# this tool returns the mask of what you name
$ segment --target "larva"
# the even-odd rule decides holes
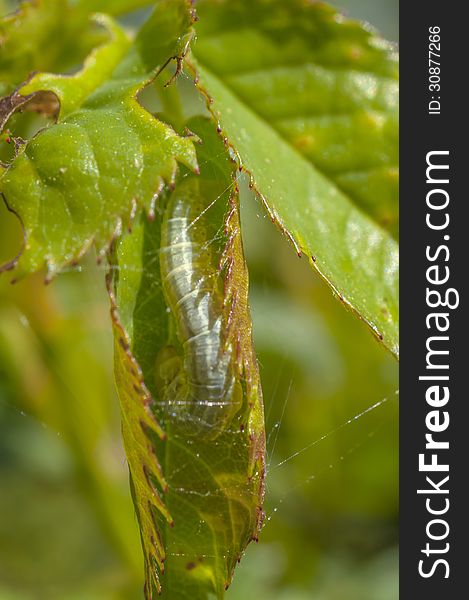
[[[160,256],[160,270],[164,295],[175,321],[177,337],[182,347],[182,360],[174,347],[167,346],[159,354],[156,365],[156,378],[163,402],[177,422],[188,422],[194,434],[204,432],[209,435],[214,435],[226,425],[240,408],[242,401],[242,389],[233,372],[231,348],[223,342],[223,298],[221,290],[217,256],[210,243],[209,234],[206,228],[204,211],[206,204],[200,196],[197,179],[191,178],[181,183],[170,199],[162,222]]]

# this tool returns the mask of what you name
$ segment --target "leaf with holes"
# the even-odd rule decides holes
[[[397,234],[397,60],[393,47],[364,26],[346,19],[326,5],[302,1],[258,0],[248,3],[238,0],[202,0],[198,5],[197,41],[194,45],[191,61],[200,86],[210,100],[209,108],[219,122],[220,128],[239,155],[242,166],[250,173],[255,188],[262,197],[273,220],[289,236],[299,254],[305,254],[341,300],[362,319],[394,354],[398,356],[398,249],[394,238]]]
[[[146,560],[146,597],[152,597],[153,589],[160,587],[156,568],[165,570],[161,583],[164,598],[206,599],[212,594],[221,599],[248,542],[258,535],[262,517],[265,445],[262,401],[258,370],[252,346],[248,296],[248,281],[241,243],[235,174],[236,170],[211,123],[199,118],[188,125],[205,141],[198,151],[201,176],[186,173],[178,179],[174,192],[167,194],[154,222],[140,221],[131,236],[124,237],[117,246],[109,280],[116,344],[116,375],[123,411],[123,429]]]
[[[139,105],[137,94],[158,75],[158,70],[171,58],[182,56],[191,37],[192,14],[187,2],[166,0],[158,3],[152,16],[143,26],[132,43],[122,29],[108,17],[96,16],[96,20],[108,29],[110,40],[92,52],[79,72],[71,76],[40,73],[2,102],[3,122],[18,108],[38,110],[56,115],[57,123],[40,131],[27,143],[18,143],[17,156],[0,173],[0,188],[10,209],[20,216],[25,232],[25,248],[14,264],[19,274],[34,271],[46,266],[49,278],[66,265],[75,262],[94,243],[100,256],[104,254],[112,240],[132,224],[137,210],[142,208],[152,217],[156,199],[165,184],[174,181],[178,162],[197,170],[196,159],[192,141],[179,135]]]

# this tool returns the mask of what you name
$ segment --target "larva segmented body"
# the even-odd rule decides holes
[[[242,400],[242,389],[233,372],[231,349],[225,346],[223,338],[223,298],[220,288],[216,257],[212,251],[202,212],[205,207],[198,193],[198,182],[191,178],[179,186],[168,203],[162,225],[160,255],[160,267],[165,297],[176,323],[177,336],[183,350],[182,364],[175,350],[166,347],[157,360],[157,374],[164,401],[173,416],[180,420],[188,420],[195,433],[205,431],[210,435],[230,420],[240,407]]]

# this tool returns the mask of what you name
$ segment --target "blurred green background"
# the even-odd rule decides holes
[[[243,235],[250,272],[254,332],[263,383],[268,441],[267,516],[259,544],[250,545],[226,597],[230,599],[315,600],[397,600],[398,594],[397,568],[398,514],[398,365],[351,314],[347,313],[271,224],[257,200],[244,188],[242,192]],[[78,271],[66,272],[47,287],[39,275],[10,286],[8,274],[0,276],[0,600],[61,599],[142,599],[142,561],[136,521],[130,499],[126,463],[121,443],[118,408],[112,375],[112,339],[102,270],[90,256]],[[390,39],[397,40],[397,0],[353,0],[336,2],[351,16],[368,19]],[[11,257],[20,246],[19,225],[1,204],[0,209],[0,262]]]

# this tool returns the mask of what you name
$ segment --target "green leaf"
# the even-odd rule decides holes
[[[146,597],[152,597],[153,588],[160,588],[156,569],[166,568],[161,580],[163,596],[171,599],[223,597],[236,564],[250,539],[257,538],[262,516],[265,445],[261,388],[251,337],[251,324],[248,305],[248,282],[240,234],[235,169],[212,124],[201,118],[188,125],[204,141],[198,152],[201,175],[183,174],[152,223],[142,218],[132,235],[120,239],[109,281],[116,343],[116,376],[123,417],[123,431],[146,562]],[[214,399],[213,390],[219,381],[229,382],[220,398]],[[170,214],[175,217],[176,229],[170,227]]]
[[[142,208],[152,215],[157,197],[164,185],[174,180],[178,161],[197,170],[195,152],[191,139],[180,137],[167,125],[158,120],[139,104],[137,94],[157,76],[159,69],[170,59],[184,53],[192,21],[192,15],[185,0],[161,0],[132,43],[122,29],[108,17],[97,16],[96,20],[109,30],[110,40],[92,52],[79,72],[72,76],[39,73],[10,98],[31,97],[34,109],[51,113],[59,109],[57,123],[41,131],[27,143],[19,147],[18,154],[0,177],[0,188],[9,207],[20,216],[25,230],[26,244],[17,266],[19,274],[37,270],[46,265],[49,278],[66,265],[75,262],[94,242],[99,255],[103,256],[112,240],[132,224],[138,209]]]
[[[22,2],[16,11],[10,10],[5,16],[0,12],[0,96],[10,92],[34,71],[46,71],[60,72],[74,70],[92,49],[105,39],[105,31],[94,23],[89,16],[96,12],[101,12],[112,15],[118,15],[156,4],[150,0],[81,0],[73,2],[69,0],[36,0]],[[4,8],[0,2],[0,11]]]
[[[34,71],[51,70],[59,72],[76,68],[91,49],[105,39],[105,31],[89,19],[89,12],[65,0],[37,0],[33,2],[22,2],[19,9],[0,19],[0,96],[10,92]]]
[[[198,7],[197,41],[191,59],[201,88],[209,98],[209,107],[218,122],[223,134],[239,155],[242,167],[250,173],[255,188],[262,197],[273,220],[288,236],[299,253],[305,254],[341,300],[369,325],[385,346],[398,356],[398,248],[390,232],[396,233],[397,202],[397,62],[392,47],[367,28],[346,19],[325,5],[297,0],[287,3],[280,0],[221,1],[205,0]]]

